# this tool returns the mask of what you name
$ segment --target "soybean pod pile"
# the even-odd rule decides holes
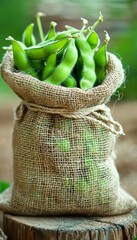
[[[16,40],[10,36],[5,39],[8,40],[12,43],[9,47],[2,47],[5,49],[13,52],[14,66],[16,72],[20,71],[26,74],[29,74],[38,79],[46,84],[60,85],[64,87],[68,87],[73,88],[75,87],[80,88],[83,90],[87,90],[92,88],[102,83],[106,77],[108,60],[107,57],[107,46],[110,39],[108,33],[104,30],[105,34],[104,39],[102,43],[97,32],[95,30],[99,23],[103,22],[103,17],[101,13],[100,13],[99,17],[95,23],[91,26],[89,24],[87,19],[81,18],[82,23],[81,25],[81,29],[66,25],[65,26],[63,31],[57,31],[56,28],[57,23],[53,21],[50,24],[48,32],[45,35],[42,26],[41,17],[45,15],[41,13],[37,13],[36,19],[38,32],[40,37],[40,41],[38,43],[34,34],[34,23],[29,24],[24,31],[22,35],[22,41]]]

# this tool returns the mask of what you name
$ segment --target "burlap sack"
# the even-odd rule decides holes
[[[89,215],[112,215],[125,213],[133,209],[137,206],[136,201],[130,196],[120,187],[119,176],[114,163],[114,152],[115,142],[118,136],[123,133],[121,125],[113,120],[109,109],[105,104],[109,99],[115,90],[120,86],[124,79],[124,75],[121,63],[114,55],[108,54],[109,60],[106,79],[101,85],[87,91],[76,88],[68,88],[46,84],[26,74],[19,73],[14,70],[12,54],[7,52],[3,60],[1,71],[3,78],[12,89],[22,100],[16,111],[16,119],[13,134],[13,186],[4,192],[0,202],[0,209],[4,211],[16,214],[35,215],[58,215],[62,214]]]

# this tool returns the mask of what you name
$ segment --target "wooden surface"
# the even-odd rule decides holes
[[[8,240],[137,240],[137,209],[129,214],[111,217],[64,217],[30,217],[16,216],[5,214],[3,218],[4,228],[4,233],[8,236]]]

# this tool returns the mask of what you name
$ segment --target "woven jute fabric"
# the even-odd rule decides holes
[[[13,183],[11,188],[6,190],[0,198],[0,209],[6,212],[17,214],[34,215],[59,215],[63,214],[88,215],[94,215],[103,216],[126,213],[137,207],[135,199],[123,190],[120,185],[119,176],[114,162],[115,156],[115,144],[118,136],[124,134],[121,125],[113,119],[110,110],[106,105],[111,96],[124,80],[124,72],[120,61],[112,54],[108,53],[108,61],[107,76],[102,84],[88,91],[84,91],[78,88],[68,88],[46,84],[26,74],[15,71],[13,63],[13,58],[11,53],[7,52],[2,62],[1,71],[2,77],[13,90],[22,100],[16,110],[13,134]]]

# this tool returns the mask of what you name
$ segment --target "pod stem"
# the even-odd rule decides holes
[[[44,13],[40,12],[38,12],[36,16],[36,19],[39,33],[40,39],[42,41],[44,41],[44,34],[42,26],[41,19],[42,16],[46,16]]]
[[[105,32],[105,36],[104,43],[107,44],[108,44],[109,40],[110,42],[110,37],[107,31],[103,31]]]
[[[15,40],[14,39],[13,37],[9,36],[6,38],[6,40],[11,41]]]
[[[103,15],[102,15],[100,10],[100,14],[98,19],[93,25],[88,27],[88,31],[94,30],[102,21],[103,23]]]
[[[88,20],[84,18],[81,18],[82,22],[82,27],[80,31],[80,33],[84,32],[85,29],[88,24]]]
[[[80,37],[80,33],[77,33],[73,35],[74,34],[72,34],[68,31],[67,30],[66,35],[69,39],[75,38],[79,38]]]

